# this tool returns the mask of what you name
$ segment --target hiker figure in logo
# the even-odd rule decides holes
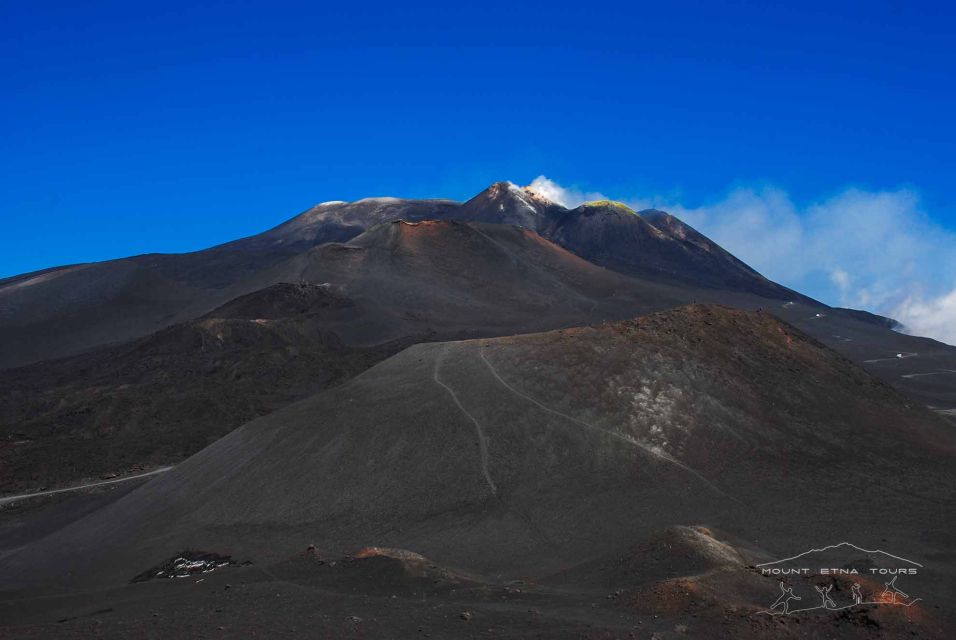
[[[861,587],[859,583],[854,583],[851,589],[853,599],[855,605],[862,604],[863,595],[862,597]]]
[[[897,575],[889,582],[884,584],[885,588],[881,595],[881,601],[892,604],[902,604],[897,602],[897,595],[901,596],[905,599],[910,596],[894,585],[899,576]]]
[[[822,599],[822,604],[823,608],[827,609],[831,608],[836,608],[836,604],[831,598],[829,594],[833,587],[832,584],[825,588],[818,586],[814,587],[817,592],[821,595]]]
[[[789,613],[789,600],[801,600],[801,597],[795,595],[792,588],[787,588],[782,580],[778,583],[782,594],[771,606],[770,609],[771,611],[782,605],[781,613],[785,614]]]

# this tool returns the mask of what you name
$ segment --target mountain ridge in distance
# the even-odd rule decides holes
[[[595,218],[587,206],[569,210],[510,183],[496,183],[464,204],[443,200],[405,200],[394,198],[371,198],[348,203],[322,203],[266,232],[188,254],[149,254],[96,263],[81,264],[15,276],[0,283],[0,329],[7,338],[0,344],[0,369],[78,353],[103,345],[134,339],[175,323],[198,317],[230,299],[280,281],[263,281],[262,275],[297,254],[329,242],[347,242],[380,223],[400,219],[411,222],[458,219],[499,224],[517,223],[587,259],[625,274],[667,280],[690,286],[740,291],[775,297],[796,298],[800,295],[769,282],[711,243],[712,249],[656,229],[638,216]]]

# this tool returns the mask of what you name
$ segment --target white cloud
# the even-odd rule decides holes
[[[918,194],[910,190],[870,191],[849,188],[837,195],[806,206],[798,206],[784,191],[774,188],[734,190],[720,200],[694,208],[651,198],[657,207],[668,211],[691,225],[771,279],[830,304],[864,309],[893,317],[904,323],[911,332],[956,344],[956,233],[933,222],[921,209]],[[568,207],[587,199],[604,199],[600,194],[584,194],[540,176],[530,186]],[[648,199],[623,199],[639,209]]]
[[[926,300],[919,298],[908,298],[891,311],[893,316],[917,334],[928,336],[949,344],[956,345],[956,287],[948,293]]]
[[[839,289],[841,296],[841,300],[845,302],[851,287],[851,280],[849,274],[845,271],[839,268],[835,268],[830,273],[830,279]]]

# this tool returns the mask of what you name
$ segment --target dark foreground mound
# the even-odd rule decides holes
[[[480,588],[484,586],[493,586],[483,578],[441,566],[421,555],[407,550],[377,547],[364,547],[351,554],[335,554],[319,551],[311,544],[308,549],[270,567],[267,571],[277,578],[332,590],[378,596],[428,597],[460,590]]]
[[[363,546],[404,549],[473,575],[496,576],[495,581],[544,579],[592,594],[622,591],[607,604],[621,615],[687,617],[687,608],[665,606],[677,579],[706,584],[713,573],[750,608],[768,585],[772,603],[777,580],[751,573],[750,564],[851,536],[882,548],[913,549],[924,560],[923,587],[941,607],[952,598],[953,541],[946,534],[952,502],[954,441],[949,425],[809,337],[768,314],[697,305],[621,323],[508,338],[416,345],[337,387],[245,425],[157,479],[53,534],[0,559],[1,586],[20,603],[61,590],[66,601],[91,588],[122,587],[134,576],[189,548],[245,559],[266,570],[311,543],[338,555]],[[742,626],[769,638],[779,622],[747,617],[758,613],[744,607]],[[660,605],[624,606],[643,589],[659,590]],[[259,580],[285,579],[260,572]]]

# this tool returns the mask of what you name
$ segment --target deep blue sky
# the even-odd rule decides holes
[[[534,3],[520,7],[479,2],[406,3],[226,2],[32,2],[0,2],[0,277],[52,265],[155,251],[188,251],[265,229],[320,201],[379,195],[466,198],[496,179],[527,183],[542,173],[564,184],[614,195],[662,194],[692,207],[739,185],[773,184],[788,191],[798,203],[826,197],[848,186],[916,189],[927,212],[946,227],[956,228],[956,21],[951,9],[930,3],[728,3]]]

